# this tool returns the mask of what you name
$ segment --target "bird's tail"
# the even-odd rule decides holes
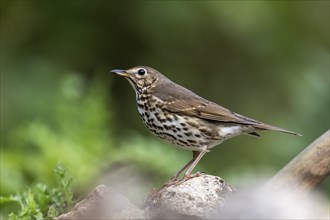
[[[285,133],[299,136],[303,136],[301,134],[291,131],[275,126],[264,123],[247,117],[245,116],[240,115],[236,113],[234,113],[236,117],[242,120],[242,124],[250,125],[251,126],[258,131],[259,129],[260,131],[265,130],[276,131]],[[254,135],[256,134],[252,132],[250,135],[258,136],[259,135]]]
[[[255,128],[259,130],[268,130],[281,132],[294,135],[301,136],[302,136],[301,134],[291,131],[278,127],[275,126],[262,123],[263,124],[258,124],[254,125]]]

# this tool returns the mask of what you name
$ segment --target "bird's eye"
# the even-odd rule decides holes
[[[145,69],[139,69],[137,73],[142,76],[143,75],[146,73]]]

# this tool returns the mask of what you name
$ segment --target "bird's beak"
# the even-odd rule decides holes
[[[109,72],[122,76],[126,77],[130,74],[125,71],[126,70],[114,69],[116,70],[112,70]]]

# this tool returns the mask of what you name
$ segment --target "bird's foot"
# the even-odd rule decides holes
[[[180,179],[179,179],[175,176],[173,177],[160,188],[162,188],[172,186],[177,186],[189,180],[190,179],[201,176],[203,174],[200,172],[198,172],[194,174],[186,174]]]
[[[173,176],[170,180],[165,183],[161,188],[169,187],[170,186],[174,185],[182,179],[178,179],[177,176]]]
[[[194,174],[186,174],[179,180],[179,184],[185,182],[190,179],[201,176],[203,174],[201,172],[197,172]]]
[[[178,176],[176,175],[172,177],[171,177],[169,181],[167,182],[171,183],[169,182],[174,182],[178,180]]]

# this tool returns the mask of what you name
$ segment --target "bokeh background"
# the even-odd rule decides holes
[[[273,132],[263,132],[261,139],[245,136],[237,137],[215,148],[204,157],[196,169],[215,175],[219,175],[234,186],[244,185],[244,180],[258,176],[271,177],[310,143],[329,128],[329,1],[1,1],[1,195],[8,195],[37,182],[54,184],[53,170],[59,160],[74,176],[74,189],[79,197],[100,183],[115,184],[125,192],[131,191],[126,186],[142,184],[146,193],[157,187],[180,169],[192,157],[190,152],[177,149],[153,137],[144,127],[135,108],[135,94],[127,81],[108,73],[112,69],[129,68],[136,65],[147,65],[157,69],[174,81],[213,101],[244,115],[303,134],[299,137]],[[317,189],[325,195],[329,192],[329,178]]]

